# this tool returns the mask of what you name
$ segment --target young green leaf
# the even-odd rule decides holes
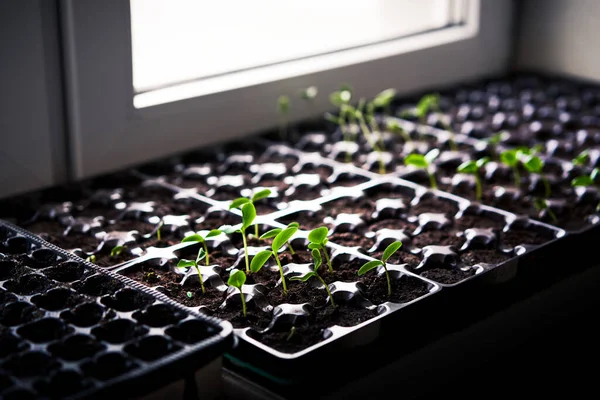
[[[457,167],[457,172],[461,173],[470,174],[476,174],[479,169],[477,165],[476,161],[470,160],[472,161],[466,161],[461,164]]]
[[[500,158],[501,162],[510,167],[514,167],[518,164],[519,160],[518,155],[518,151],[515,149],[509,149],[511,150],[507,150],[503,151],[500,155]]]
[[[589,150],[587,149],[578,154],[572,161],[572,164],[576,166],[584,166],[588,163],[589,159]]]
[[[323,246],[321,244],[313,243],[309,243],[307,247],[308,247],[308,249],[312,250],[317,249],[321,249]]]
[[[414,166],[418,168],[427,168],[429,164],[424,155],[415,153],[412,153],[407,156],[404,160],[404,164],[406,165],[410,165]]]
[[[203,243],[205,240],[206,239],[202,236],[198,234],[193,234],[188,236],[187,236],[180,242],[184,243],[188,242],[199,243]]]
[[[436,148],[435,148],[431,150],[424,156],[424,157],[426,161],[430,164],[439,156],[440,152],[440,150]]]
[[[394,89],[390,88],[383,91],[376,95],[372,102],[373,106],[377,108],[383,108],[388,107],[395,97],[397,93],[398,92]]]
[[[185,268],[192,267],[196,267],[197,265],[196,261],[192,260],[182,259],[178,261],[177,267],[180,268]]]
[[[479,169],[486,165],[490,160],[490,158],[486,156],[477,160],[476,163],[477,168]]]
[[[386,263],[389,258],[402,246],[402,242],[400,241],[396,241],[387,246],[387,247],[384,251],[384,252],[382,256],[381,262]]]
[[[96,257],[95,255],[91,255],[86,258],[86,261],[93,263],[97,262],[96,261]]]
[[[228,235],[234,233],[238,231],[234,226],[230,225],[223,225],[217,229],[221,230],[220,231]]]
[[[509,138],[510,134],[506,131],[502,131],[495,134],[489,137],[487,140],[488,143],[494,146],[499,144],[500,142]]]
[[[270,189],[263,189],[256,193],[252,196],[251,201],[254,202],[261,200],[268,197],[272,193]]]
[[[242,205],[242,231],[244,231],[250,226],[251,226],[256,216],[256,210],[254,206],[251,202]]]
[[[246,280],[246,275],[242,270],[234,269],[229,276],[227,284],[231,286],[235,287],[241,290],[242,286],[245,284]]]
[[[594,168],[590,174],[590,178],[595,182],[597,178],[599,173],[600,173],[600,169],[598,168]]]
[[[289,96],[285,95],[280,95],[277,101],[277,109],[279,113],[284,115],[288,113],[290,108],[290,101]]]
[[[424,119],[427,114],[431,111],[437,111],[439,108],[439,94],[427,94],[422,97],[418,103],[416,107],[416,114],[420,119]]]
[[[275,228],[268,231],[258,238],[262,240],[276,237],[281,231],[281,228]]]
[[[272,250],[275,252],[279,251],[293,235],[297,232],[298,228],[296,227],[288,227],[284,229],[274,238],[274,239],[272,243]]]
[[[292,222],[288,224],[287,227],[294,227],[299,228],[300,226],[298,222]]]
[[[316,276],[316,273],[313,271],[311,271],[302,276],[297,276],[290,278],[290,280],[295,281],[300,281],[305,282],[312,277]]]
[[[312,100],[317,97],[318,92],[318,88],[315,86],[311,86],[307,88],[306,88],[301,91],[301,98],[307,100]]]
[[[318,269],[322,264],[322,258],[321,253],[319,249],[313,249],[311,253],[315,267],[314,268],[315,271],[319,270]]]
[[[243,197],[241,197],[232,201],[229,207],[230,211],[232,209],[238,208],[245,204],[250,202],[251,200],[247,198]]]
[[[337,125],[343,125],[344,121],[344,119],[340,117],[334,115],[330,113],[325,113],[325,120],[326,120],[333,123]]]
[[[586,187],[588,186],[592,186],[594,183],[593,179],[589,176],[587,175],[583,175],[585,176],[581,176],[574,178],[571,182],[572,186],[582,186]]]
[[[272,252],[268,250],[263,250],[254,256],[251,262],[250,269],[253,272],[257,272],[261,269],[272,254]]]
[[[188,298],[192,298],[193,296],[192,292],[188,291],[186,294]]]
[[[223,233],[221,230],[217,229],[213,229],[206,234],[206,238],[213,237],[220,235]]]
[[[117,256],[121,254],[125,248],[124,246],[115,246],[115,247],[111,249],[110,256],[113,257]]]
[[[528,155],[523,158],[522,163],[526,170],[532,173],[536,173],[538,174],[542,172],[544,166],[544,162],[537,156],[533,155]]]
[[[328,228],[323,226],[324,227],[319,227],[309,232],[308,237],[309,241],[312,243],[318,244],[322,244],[327,237],[328,233],[329,233]]]
[[[358,274],[360,276],[361,276],[373,269],[381,265],[383,265],[382,261],[378,260],[373,260],[366,263],[359,269]]]

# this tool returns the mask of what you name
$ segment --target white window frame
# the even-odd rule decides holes
[[[344,83],[352,85],[358,97],[369,97],[386,88],[393,87],[404,93],[438,87],[478,77],[507,72],[511,47],[511,29],[513,2],[509,0],[468,0],[468,17],[465,24],[418,35],[388,43],[340,52],[326,62],[291,62],[267,75],[268,79],[257,79],[250,85],[236,82],[235,86],[206,89],[202,96],[136,109],[133,103],[134,92],[132,74],[130,10],[128,0],[62,0],[61,5],[65,51],[66,91],[70,140],[72,177],[78,179],[96,175],[201,146],[226,141],[273,127],[279,121],[275,107],[277,97],[282,94],[295,95],[302,88],[315,84],[321,93],[310,108],[296,100],[291,109],[290,120],[296,121],[331,109],[326,95]],[[232,85],[236,78],[231,76],[220,83]]]

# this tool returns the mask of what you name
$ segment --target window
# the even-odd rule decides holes
[[[379,43],[390,42],[407,36],[461,24],[466,18],[466,0],[237,0],[207,2],[194,0],[130,0],[133,83],[136,94],[155,92],[149,95],[135,96],[134,106],[141,107],[192,97],[227,88],[233,82],[231,74],[239,76],[234,85],[238,87],[264,81],[260,76],[274,77],[273,68],[265,74],[247,73],[252,69],[286,63],[278,68],[293,74],[294,70],[289,61],[308,59],[314,70],[331,66],[327,59],[315,61],[314,56],[336,53]],[[219,86],[206,81],[229,73],[227,84]]]

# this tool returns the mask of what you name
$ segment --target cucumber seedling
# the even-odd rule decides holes
[[[272,193],[270,189],[264,189],[254,194],[250,198],[242,197],[236,199],[232,201],[229,207],[230,210],[235,208],[239,208],[243,205],[249,203],[256,204],[256,202],[263,199],[268,197]],[[258,224],[254,224],[255,230],[255,236],[259,237]]]
[[[308,272],[302,276],[291,277],[291,281],[300,281],[304,282],[308,281],[311,277],[316,277],[326,289],[332,307],[336,307],[332,294],[327,284],[318,273],[318,270],[322,263],[322,259],[320,251],[317,249],[313,249],[311,253],[313,258],[314,266],[313,271]]]
[[[112,248],[110,252],[110,257],[116,257],[120,255],[126,248],[126,246],[116,246]]]
[[[208,238],[217,236],[223,233],[220,229],[213,229],[204,235],[204,236],[198,233],[187,236],[183,239],[182,239],[181,243],[197,243],[201,244],[205,254],[206,266],[210,265],[209,264],[209,253],[206,241]]]
[[[520,156],[520,150],[516,149],[510,149],[503,151],[500,155],[500,161],[505,165],[512,169],[514,181],[517,188],[519,188],[521,183],[521,179],[519,170]]]
[[[280,95],[277,100],[277,110],[281,117],[280,128],[280,136],[283,140],[287,137],[288,123],[288,115],[290,107],[290,100],[289,96],[285,95]]]
[[[434,173],[431,170],[431,165],[435,159],[439,156],[440,152],[439,149],[431,149],[428,153],[424,155],[416,153],[409,154],[404,160],[404,164],[408,166],[413,166],[417,168],[424,169],[427,173],[429,178],[430,184],[431,189],[437,189],[437,184]]]
[[[308,248],[314,252],[315,250],[319,251],[323,251],[329,270],[329,272],[333,272],[332,264],[329,256],[327,250],[326,245],[328,241],[327,237],[329,233],[329,231],[327,227],[322,226],[314,229],[308,233],[308,237],[309,243]],[[316,267],[315,270],[316,271],[318,267]]]
[[[481,201],[482,197],[482,185],[481,178],[479,172],[482,167],[489,162],[489,157],[484,157],[477,160],[473,160],[467,161],[458,166],[457,172],[462,173],[473,175],[475,179],[476,199],[477,201]]]
[[[386,114],[390,115],[390,107],[393,100],[395,99],[397,92],[394,88],[390,88],[385,90],[384,90],[375,96],[371,102],[373,110],[382,110]]]
[[[254,205],[250,202],[251,203],[246,203],[241,206],[242,216],[242,224],[237,228],[227,225],[221,227],[218,229],[227,234],[231,234],[237,232],[241,234],[244,248],[246,269],[246,273],[250,273],[250,266],[249,261],[247,241],[246,234],[246,229],[252,225],[256,216],[256,211]]]
[[[402,245],[402,241],[395,241],[386,247],[383,253],[381,260],[375,260],[369,261],[362,266],[358,271],[358,275],[361,276],[370,271],[380,266],[384,268],[385,273],[387,282],[388,293],[388,297],[391,296],[391,284],[388,270],[386,265],[387,261]]]
[[[263,240],[273,238],[277,236],[282,230],[281,228],[275,228],[270,230],[262,235],[261,235],[259,239]],[[296,222],[292,222],[287,225],[287,229],[288,228],[292,227],[299,228],[299,224]],[[295,252],[288,240],[286,243],[289,249],[291,254],[294,256]]]
[[[298,230],[299,227],[293,226],[291,227],[287,227],[279,232],[273,239],[270,250],[264,250],[255,255],[252,260],[250,267],[252,272],[258,272],[272,255],[274,257],[278,266],[282,282],[284,295],[287,295],[287,286],[286,284],[282,266],[278,254],[278,252]]]
[[[243,291],[243,286],[246,281],[246,275],[242,270],[234,269],[230,274],[227,284],[232,287],[236,287],[239,291],[242,304],[242,308],[243,316],[245,317],[247,316],[247,312],[245,298]]]
[[[206,292],[202,275],[200,269],[200,264],[201,260],[205,258],[208,253],[201,247],[199,251],[195,260],[180,259],[177,265],[178,268],[188,268],[193,267],[196,271],[200,282],[202,293]]]
[[[433,93],[424,95],[419,101],[416,106],[415,113],[419,120],[421,124],[427,124],[427,117],[430,112],[440,112],[440,97],[438,93]],[[455,141],[454,134],[450,126],[441,120],[440,121],[444,130],[448,131],[449,137],[449,143],[450,149],[454,151],[458,150],[457,146]]]

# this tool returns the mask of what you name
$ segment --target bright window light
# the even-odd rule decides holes
[[[456,23],[456,7],[459,0],[227,0],[212,1],[192,0],[131,0],[131,13],[133,80],[135,93],[141,93],[230,74],[341,51],[388,41],[414,34],[443,28]]]

